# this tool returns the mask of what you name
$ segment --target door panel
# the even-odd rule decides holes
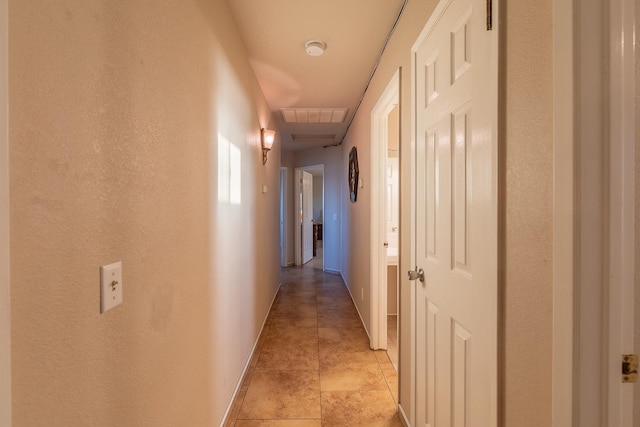
[[[495,138],[497,78],[495,42],[497,33],[485,30],[485,2],[474,0],[447,0],[439,4],[414,49],[416,96],[416,259],[418,267],[425,270],[425,282],[416,281],[416,426],[472,426],[491,427],[497,424],[497,147]]]

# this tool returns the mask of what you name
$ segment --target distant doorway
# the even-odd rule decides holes
[[[294,209],[295,239],[295,265],[304,265],[308,263],[315,268],[324,270],[323,246],[324,178],[324,165],[315,165],[296,168],[295,173],[295,205]]]

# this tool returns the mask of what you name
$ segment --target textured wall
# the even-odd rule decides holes
[[[258,129],[269,124],[269,113],[223,0],[62,0],[54,2],[10,1],[10,150],[13,398],[14,426],[178,426],[218,425],[226,410],[278,285],[278,191],[261,194],[261,184],[278,189],[279,150],[274,150],[266,167],[261,164]],[[104,314],[99,313],[98,266],[117,260],[123,261],[124,304]]]
[[[640,355],[640,45],[636,43],[635,46],[635,249],[635,308],[634,312],[635,320],[635,332],[634,337],[635,353]],[[634,401],[633,426],[640,426],[640,383],[634,384]],[[640,0],[635,0],[635,18],[636,26],[640,21]]]
[[[295,153],[291,151],[283,151],[281,157],[281,167],[286,169],[286,183],[285,185],[286,191],[285,210],[286,208],[285,221],[286,259],[288,265],[295,265],[295,253],[294,214],[295,204],[294,195],[295,189],[294,185],[295,179]]]
[[[7,89],[8,77],[8,61],[7,0],[0,0],[0,425],[5,426],[11,425],[11,387],[10,348],[9,259],[9,231],[8,226],[9,222],[8,145],[8,130],[7,126],[8,114],[8,93]]]
[[[503,159],[505,170],[503,186],[504,228],[503,242],[504,246],[503,273],[504,370],[503,401],[504,426],[551,426],[552,263],[552,111],[552,3],[501,2],[504,34],[503,67],[504,76],[503,97]]]

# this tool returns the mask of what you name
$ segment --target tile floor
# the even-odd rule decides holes
[[[398,355],[397,322],[397,315],[388,315],[387,322],[387,353],[390,360],[396,371],[398,370]]]
[[[402,426],[397,411],[397,374],[385,351],[373,351],[369,349],[369,341],[349,294],[340,276],[326,273],[308,266],[284,268],[282,284],[270,313],[256,350],[226,424],[235,427],[253,427],[388,426]]]
[[[322,270],[323,268],[323,245],[321,240],[317,242],[316,250],[316,254],[308,264],[314,268]]]

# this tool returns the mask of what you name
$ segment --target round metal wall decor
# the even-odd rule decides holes
[[[356,202],[357,198],[357,194],[359,175],[359,171],[357,155],[357,150],[355,146],[350,150],[349,157],[349,172],[348,176],[350,193],[350,199],[352,203]]]

